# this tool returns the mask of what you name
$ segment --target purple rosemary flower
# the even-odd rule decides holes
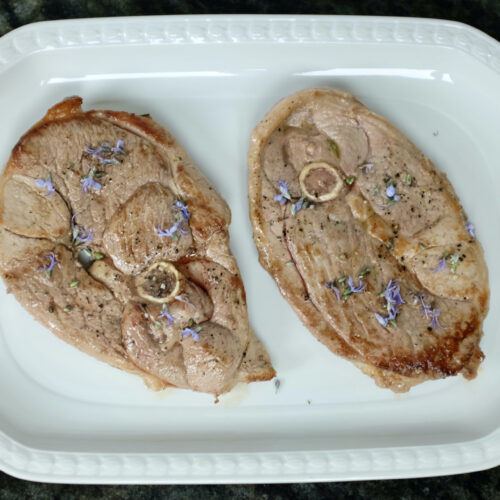
[[[100,147],[94,149],[87,146],[85,146],[84,150],[89,154],[94,155],[100,153],[102,150],[102,148]]]
[[[170,237],[174,239],[178,239],[177,232],[179,229],[180,222],[177,222],[169,229],[162,230],[160,224],[159,226],[158,224],[157,233],[160,237]]]
[[[161,313],[160,314],[158,317],[159,319],[166,318],[168,321],[169,327],[175,321],[172,315],[169,314],[168,309],[166,304],[163,304]]]
[[[198,333],[201,329],[201,327],[197,327],[193,329],[186,327],[182,332],[182,338],[184,338],[186,336],[192,336],[195,342],[199,340],[199,335]]]
[[[82,227],[75,223],[75,217],[79,214],[74,214],[71,219],[72,234],[72,238],[73,244],[78,245],[82,243],[90,243],[93,238],[93,234],[94,234],[92,230],[87,231]]]
[[[278,186],[280,193],[280,194],[275,195],[274,199],[275,201],[279,201],[281,205],[282,205],[288,202],[286,201],[291,201],[291,197],[289,193],[288,186],[286,182],[282,180],[278,180]]]
[[[187,208],[187,204],[184,204],[181,200],[180,202],[179,200],[174,203],[173,208],[174,210],[178,210],[183,213],[182,214],[184,218],[184,219],[189,220],[190,216],[190,214]]]
[[[419,302],[420,300],[421,306],[421,313],[428,319],[431,317],[432,309],[429,305],[425,304],[424,299],[424,294],[420,294],[418,297]]]
[[[46,178],[45,180],[41,179],[36,179],[35,184],[36,182],[36,185],[42,188],[46,188],[49,190],[48,191],[45,196],[48,196],[54,193],[55,190],[52,183],[52,178],[50,173],[49,173]]]
[[[81,179],[82,186],[82,190],[87,193],[90,193],[91,188],[92,189],[96,191],[99,191],[102,187],[100,183],[95,181],[93,177],[94,177],[95,169],[91,168],[89,172],[85,177]]]
[[[471,236],[471,237],[475,238],[475,228],[474,224],[473,224],[469,221],[468,220],[465,227],[467,231],[468,231]]]
[[[295,216],[295,214],[303,208],[306,208],[307,204],[304,198],[305,197],[301,197],[296,203],[292,203],[291,208],[291,215],[294,216]]]
[[[439,322],[438,318],[439,318],[441,312],[440,309],[434,309],[432,308],[424,302],[424,294],[419,294],[418,298],[421,304],[421,312],[426,319],[430,320],[430,326],[434,331],[438,327],[441,329],[446,329]]]
[[[446,267],[446,258],[443,257],[439,262],[438,266],[434,269],[433,268],[432,272],[438,272],[444,270]]]
[[[183,229],[182,225],[183,227],[184,220],[181,221],[177,223],[178,225],[177,230],[183,235],[187,235],[188,233],[188,231]]]
[[[194,308],[196,308],[188,298],[188,296],[184,293],[181,294],[176,296],[175,295],[175,300],[177,300],[179,301],[187,304]]]
[[[440,309],[432,309],[430,313],[431,321],[430,327],[434,330],[438,327],[441,329],[445,329],[439,322],[438,318],[439,318],[440,313]]]
[[[388,323],[389,319],[389,317],[384,317],[381,315],[377,313],[375,313],[375,316],[378,321],[382,326],[386,327]]]
[[[338,301],[340,302],[341,298],[339,289],[332,283],[325,282],[324,284],[325,288],[330,289],[334,292],[336,296]]]
[[[349,275],[348,282],[351,293],[361,293],[363,292],[365,287],[362,282],[362,277],[359,277],[359,283],[358,287],[354,287],[353,284],[353,279]]]
[[[118,140],[115,147],[111,148],[111,150],[113,153],[120,154],[125,154],[125,150],[123,149],[124,145],[124,141],[120,139],[121,140]]]
[[[48,259],[49,259],[49,263],[41,268],[39,269],[46,272],[47,277],[50,277],[52,271],[57,261],[54,252],[50,252],[49,254],[44,257]]]
[[[389,199],[394,202],[396,202],[400,200],[400,196],[396,194],[396,190],[394,185],[392,184],[390,184],[386,189],[386,194]]]
[[[380,295],[385,298],[386,302],[386,308],[389,316],[384,317],[377,313],[375,313],[376,318],[382,326],[386,326],[390,321],[395,327],[395,319],[398,313],[398,309],[401,304],[405,303],[401,296],[400,292],[400,288],[399,284],[395,281],[391,279],[388,283],[386,288],[384,292]]]

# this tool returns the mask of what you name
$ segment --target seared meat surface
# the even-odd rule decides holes
[[[151,389],[160,389],[170,385],[218,395],[228,391],[239,381],[269,380],[275,374],[266,351],[250,329],[243,286],[235,259],[230,252],[228,230],[231,215],[228,206],[191,163],[186,153],[172,136],[148,117],[113,111],[81,111],[81,98],[74,97],[65,100],[50,109],[44,119],[27,132],[16,145],[0,181],[0,271],[9,291],[39,321],[62,339],[83,351],[118,368],[140,375]]]
[[[424,381],[461,373],[468,378],[474,377],[483,355],[479,345],[489,300],[488,275],[481,248],[449,181],[408,139],[384,119],[370,111],[351,94],[331,89],[309,89],[284,99],[273,108],[252,133],[249,155],[250,178],[249,182],[250,214],[261,263],[275,279],[282,293],[312,333],[332,351],[351,360],[380,385],[399,392]]]

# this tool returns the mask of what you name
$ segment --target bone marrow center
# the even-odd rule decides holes
[[[299,182],[303,195],[313,202],[322,202],[331,200],[337,197],[342,187],[342,180],[335,167],[325,162],[317,162],[306,165],[301,171],[299,177]]]
[[[158,262],[150,266],[142,273],[136,277],[136,286],[138,294],[145,299],[151,302],[160,303],[168,303],[175,299],[182,291],[184,280],[183,276],[171,262]]]

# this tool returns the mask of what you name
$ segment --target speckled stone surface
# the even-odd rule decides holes
[[[35,21],[70,18],[135,15],[245,13],[389,15],[396,16],[430,17],[457,20],[479,28],[495,38],[500,40],[500,0],[430,0],[426,1],[382,0],[309,0],[293,2],[289,0],[206,0],[15,0],[0,0],[0,36],[17,27]],[[453,499],[462,500],[477,499],[500,500],[500,467],[476,473],[434,478],[376,481],[309,484],[267,485],[189,486],[92,486],[45,484],[22,481],[0,472],[0,500],[29,499],[43,500],[54,499],[126,499],[141,500],[145,499],[198,500],[263,500],[356,499],[444,500]]]

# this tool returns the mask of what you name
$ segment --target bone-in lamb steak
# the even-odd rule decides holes
[[[271,379],[275,374],[267,353],[250,328],[247,315],[245,293],[236,262],[229,248],[230,211],[227,205],[193,165],[186,153],[173,137],[149,117],[114,111],[82,111],[80,97],[71,97],[52,107],[44,118],[24,135],[15,147],[0,181],[0,271],[9,291],[41,323],[63,340],[100,360],[142,377],[150,388],[161,389],[170,385],[218,395],[229,390],[239,381],[247,382]]]
[[[333,352],[350,360],[382,386],[403,392],[418,383],[461,373],[467,378],[474,378],[483,355],[479,346],[489,298],[488,277],[482,250],[447,177],[398,130],[384,119],[372,112],[349,93],[330,89],[308,89],[280,101],[254,130],[248,155],[250,172],[249,186],[250,214],[261,263],[276,281],[282,293],[311,332]]]

